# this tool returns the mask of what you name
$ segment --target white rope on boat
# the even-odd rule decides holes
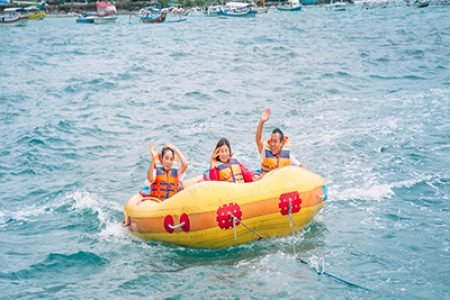
[[[183,227],[185,224],[184,220],[183,222],[179,223],[181,224],[175,225],[168,224],[168,227],[174,230],[175,229],[177,229]]]
[[[245,228],[257,236],[261,239],[264,239],[264,237],[259,233],[251,228],[239,219],[232,214],[230,212],[230,217],[233,218],[233,227],[235,227],[236,221],[243,225]],[[236,237],[235,238],[236,240]]]

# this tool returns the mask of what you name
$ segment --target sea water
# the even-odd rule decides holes
[[[250,19],[228,19],[193,17],[182,23],[153,25],[130,22],[128,16],[121,16],[116,24],[108,26],[76,24],[74,18],[31,21],[23,28],[0,28],[0,299],[70,298],[221,299],[448,299],[450,291],[450,36],[449,7],[433,6],[423,9],[391,6],[385,9],[333,12],[317,6],[297,13],[270,12]],[[254,136],[259,118],[265,106],[273,110],[264,130],[265,138],[274,127],[279,127],[293,140],[295,156],[307,167],[322,176],[328,184],[329,200],[307,229],[291,236],[219,250],[198,250],[143,241],[132,236],[121,224],[123,204],[143,186],[149,162],[149,142],[159,146],[173,142],[189,160],[188,178],[205,171],[217,140],[222,137],[229,138],[235,156],[250,169],[259,168]],[[319,274],[325,271],[360,287]]]

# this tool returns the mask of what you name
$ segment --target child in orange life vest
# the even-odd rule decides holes
[[[225,181],[239,183],[249,182],[253,182],[252,176],[253,174],[234,158],[232,157],[231,147],[229,141],[225,138],[221,138],[218,142],[215,149],[210,161],[209,179],[213,181]]]
[[[155,146],[151,144],[150,147],[151,159],[151,163],[148,171],[147,178],[150,184],[149,196],[157,198],[161,200],[165,200],[182,190],[181,179],[185,172],[188,166],[188,164],[184,156],[178,148],[169,144],[163,147],[160,156],[157,152]],[[175,155],[177,155],[182,165],[178,167],[178,162],[175,162]]]
[[[258,150],[261,156],[261,170],[262,176],[274,169],[289,165],[301,166],[301,163],[295,158],[291,152],[291,142],[289,138],[283,134],[283,133],[279,128],[275,128],[272,132],[270,138],[264,142],[262,139],[262,133],[264,124],[269,118],[271,114],[271,108],[266,108],[262,114],[257,128],[256,137],[255,138]]]

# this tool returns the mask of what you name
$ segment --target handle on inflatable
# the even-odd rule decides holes
[[[144,201],[149,200],[149,201],[153,201],[159,203],[161,203],[161,200],[155,197],[145,197],[140,200]]]
[[[168,227],[172,229],[172,230],[180,228],[184,226],[185,226],[185,222],[181,222],[180,224],[176,225],[174,225],[168,224]]]

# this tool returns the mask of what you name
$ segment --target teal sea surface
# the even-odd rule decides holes
[[[120,16],[116,25],[77,24],[73,18],[47,18],[43,21],[30,21],[25,28],[0,28],[0,299],[168,299],[448,299],[450,290],[450,7],[433,5],[424,9],[392,6],[382,9],[335,12],[316,6],[297,13],[270,12],[251,19],[229,19],[190,17],[186,22],[150,25],[129,22],[128,16]],[[251,170],[259,168],[254,133],[263,108],[272,108],[272,115],[265,127],[264,136],[278,126],[293,140],[295,156],[307,167],[322,176],[326,181],[330,197],[308,228],[294,235],[220,250],[192,249],[143,241],[132,236],[122,225],[123,204],[143,186],[149,162],[149,142],[175,144],[189,159],[188,179],[205,171],[218,138],[228,137],[236,157]],[[324,270],[358,287],[319,273]]]

